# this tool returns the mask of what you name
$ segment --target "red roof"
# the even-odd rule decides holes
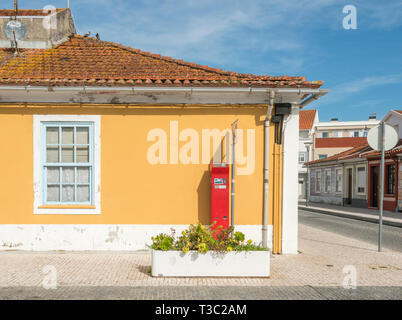
[[[51,49],[39,49],[21,50],[20,55],[15,55],[13,49],[0,49],[0,85],[24,85],[69,86],[81,85],[96,86],[171,86],[252,87],[319,88],[324,83],[320,81],[307,82],[304,77],[272,76],[260,76],[226,71],[183,61],[139,50],[113,43],[76,35],[72,35],[69,40]]]
[[[41,16],[47,16],[53,12],[50,10],[46,10],[22,9],[18,9],[17,17],[22,17]],[[0,12],[0,16],[7,17],[11,16],[15,16],[15,10],[1,9]],[[58,9],[60,8],[56,9],[56,13],[64,10],[66,9]]]
[[[324,159],[316,160],[310,162],[307,164],[313,164],[329,162],[329,161],[346,160],[352,159],[360,157],[361,153],[372,150],[370,146],[366,143],[363,144],[353,148],[335,155],[329,157]]]
[[[402,139],[400,139],[397,145],[392,149],[385,152],[386,155],[393,155],[402,153]],[[381,156],[381,152],[376,150],[374,150],[370,152],[366,154],[365,153],[365,157],[369,158],[373,157],[374,158]]]
[[[342,137],[340,138],[316,138],[315,141],[315,148],[353,148],[361,145],[367,143],[367,138],[363,137]]]
[[[314,122],[315,117],[317,112],[317,110],[301,110],[299,116],[299,129],[302,130],[308,130],[312,129]]]

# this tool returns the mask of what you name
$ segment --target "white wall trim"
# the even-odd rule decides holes
[[[299,138],[299,106],[292,106],[292,113],[288,117],[284,126],[283,169],[283,193],[282,204],[282,254],[298,254],[298,174]]]
[[[0,225],[0,251],[16,250],[19,251],[56,251],[60,250],[69,251],[133,251],[150,249],[146,246],[151,244],[151,237],[163,233],[170,233],[172,228],[176,230],[176,235],[179,236],[184,229],[188,228],[188,225],[80,225]],[[262,243],[262,225],[240,225],[235,227],[236,231],[244,232],[247,241],[249,239],[258,244]],[[268,242],[269,248],[272,248],[272,225],[268,226]]]
[[[97,115],[34,115],[33,120],[33,140],[34,172],[34,214],[41,215],[51,215],[55,214],[74,215],[97,215],[101,214],[101,133],[101,116]],[[40,155],[41,149],[41,122],[45,121],[88,122],[94,122],[94,180],[93,184],[94,192],[94,203],[95,209],[44,209],[39,207],[42,205],[41,196],[42,184]]]

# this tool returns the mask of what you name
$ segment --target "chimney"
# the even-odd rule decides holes
[[[371,121],[376,121],[377,119],[377,114],[375,113],[371,115],[370,114],[369,119]]]
[[[15,18],[15,10],[0,10],[0,48],[9,48],[36,49],[49,49],[69,39],[71,35],[76,33],[75,26],[70,9],[57,9],[48,7],[42,10],[32,10],[18,9],[16,19]]]
[[[337,118],[333,118],[332,117],[331,122],[337,122],[340,120]]]

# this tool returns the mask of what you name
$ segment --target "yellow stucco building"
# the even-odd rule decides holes
[[[310,82],[302,77],[278,77],[246,75],[219,70],[149,53],[115,44],[73,34],[47,47],[33,48],[34,37],[20,45],[18,52],[11,48],[0,49],[0,250],[143,250],[153,235],[175,228],[178,232],[195,222],[210,223],[210,182],[209,163],[214,162],[231,162],[232,131],[230,125],[238,119],[236,155],[235,227],[257,242],[266,244],[276,253],[297,253],[298,143],[298,115],[300,108],[328,92],[319,88],[322,82]],[[21,20],[30,19],[20,10]],[[69,10],[58,10],[63,14],[69,14]]]

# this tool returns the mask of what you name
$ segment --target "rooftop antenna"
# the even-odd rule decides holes
[[[18,12],[18,0],[14,0],[14,20],[18,19],[17,18]]]
[[[18,14],[18,1],[14,0],[14,14],[13,19],[12,17],[5,26],[4,29],[5,34],[12,44],[12,48],[14,48],[15,54],[19,54],[18,41],[23,40],[26,36],[26,28],[22,21],[17,20]]]
[[[15,54],[19,54],[18,44],[17,41],[15,31],[13,28],[12,33],[13,31],[13,36],[15,47]],[[15,22],[17,20],[18,10],[18,0],[14,0],[14,18]]]
[[[70,2],[71,1],[67,0],[67,8],[70,8]]]

